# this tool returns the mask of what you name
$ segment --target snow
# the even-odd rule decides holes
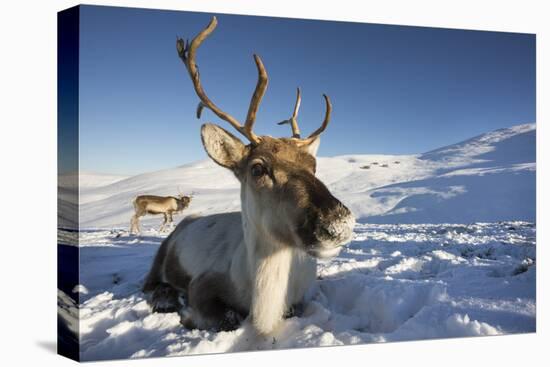
[[[58,292],[60,315],[69,330],[80,333],[82,360],[132,358],[350,344],[530,332],[536,330],[535,124],[527,124],[491,132],[448,147],[417,155],[351,155],[318,159],[318,175],[334,194],[352,210],[358,219],[353,240],[337,257],[319,263],[317,281],[303,315],[286,319],[272,338],[259,338],[247,322],[231,333],[184,329],[176,313],[164,314],[152,313],[140,288],[157,248],[169,232],[157,232],[161,218],[143,218],[143,234],[138,237],[129,235],[127,230],[132,212],[131,200],[138,194],[174,194],[179,191],[195,194],[191,205],[176,221],[190,214],[205,214],[240,210],[239,185],[233,175],[207,160],[175,168],[130,177],[87,174],[80,175],[80,196],[76,195],[70,179],[60,180],[60,218],[71,218],[64,210],[73,210],[80,199],[80,234],[62,227],[58,230],[60,246],[78,246],[80,259],[80,283]]]

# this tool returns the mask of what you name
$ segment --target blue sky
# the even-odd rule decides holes
[[[297,86],[302,87],[302,105],[299,117],[302,134],[308,134],[319,126],[324,114],[323,92],[330,96],[333,104],[332,121],[323,136],[319,156],[365,153],[398,154],[419,153],[457,142],[484,132],[521,123],[535,122],[535,35],[474,31],[215,14],[219,20],[217,29],[202,45],[197,59],[204,88],[217,105],[240,120],[244,120],[257,76],[252,54],[260,54],[269,74],[270,83],[259,112],[255,130],[260,135],[289,136],[290,128],[275,123],[291,116]],[[80,170],[124,174],[133,174],[177,166],[207,157],[200,142],[199,130],[202,122],[215,122],[229,129],[228,124],[207,111],[200,122],[194,116],[198,100],[175,47],[176,35],[192,39],[209,21],[213,14],[121,8],[85,6],[81,8],[80,35]]]

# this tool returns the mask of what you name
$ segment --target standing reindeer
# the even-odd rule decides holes
[[[209,98],[202,87],[195,60],[198,47],[217,27],[216,17],[190,43],[177,39],[178,53],[186,67],[200,101],[198,115],[203,108],[208,108],[221,119],[226,121],[249,141],[248,146],[225,129],[213,124],[203,124],[201,130],[202,143],[210,158],[233,173],[240,182],[241,212],[225,213],[184,219],[160,246],[142,290],[150,295],[149,302],[154,312],[178,312],[182,307],[178,296],[182,294],[186,297],[187,308],[180,312],[183,324],[190,328],[229,330],[236,328],[245,317],[249,318],[258,335],[269,335],[274,333],[284,316],[304,302],[306,291],[313,285],[316,278],[316,258],[328,258],[338,254],[343,245],[351,240],[355,219],[351,212],[315,177],[316,167],[315,155],[320,142],[320,136],[329,123],[331,108],[329,98],[325,95],[326,113],[322,126],[306,138],[301,138],[297,128],[297,107],[291,120],[294,134],[292,138],[276,138],[268,136],[257,136],[253,131],[257,111],[268,84],[268,76],[260,57],[254,55],[258,73],[258,80],[244,125],[217,107]]]
[[[139,222],[139,218],[147,214],[164,214],[164,219],[159,230],[162,231],[165,227],[167,223],[173,223],[173,214],[180,212],[189,206],[192,196],[185,196],[181,194],[176,197],[170,196],[141,195],[136,197],[133,201],[135,212],[131,219],[131,224],[130,233],[140,233]]]

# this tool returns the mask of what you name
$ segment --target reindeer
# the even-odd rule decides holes
[[[133,201],[135,212],[131,219],[131,224],[130,233],[140,233],[139,222],[139,218],[147,214],[163,214],[164,219],[158,231],[163,231],[167,223],[173,223],[173,214],[180,212],[189,206],[192,196],[186,196],[180,193],[177,197],[169,196],[141,195],[136,197]]]
[[[274,335],[284,317],[292,314],[292,310],[299,310],[316,279],[317,258],[329,258],[338,254],[342,247],[351,240],[355,221],[351,211],[339,201],[316,176],[316,152],[319,146],[321,134],[328,125],[332,108],[329,98],[325,95],[326,112],[322,125],[306,138],[301,139],[296,118],[300,101],[299,94],[291,123],[294,137],[282,138],[256,135],[253,130],[257,112],[268,83],[268,76],[260,56],[254,55],[258,73],[258,81],[252,97],[244,125],[213,103],[203,89],[195,60],[198,47],[218,26],[215,17],[190,43],[177,38],[177,51],[187,70],[199,99],[198,116],[204,107],[229,124],[250,142],[246,145],[234,135],[218,125],[207,123],[201,126],[202,143],[209,157],[219,165],[231,171],[240,182],[241,212],[224,213],[184,219],[162,243],[144,283],[143,289],[154,312],[179,312],[182,324],[189,328],[228,330],[236,329],[247,317],[258,336]],[[180,302],[180,295],[184,295],[186,308]]]

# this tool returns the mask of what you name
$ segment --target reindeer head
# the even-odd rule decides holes
[[[301,97],[299,88],[293,115],[287,122],[291,124],[293,133],[292,138],[276,138],[268,136],[257,136],[253,131],[257,111],[268,84],[267,72],[259,56],[254,55],[258,73],[258,80],[244,125],[228,114],[219,109],[207,96],[203,89],[195,61],[196,52],[202,41],[212,33],[218,23],[214,16],[209,25],[193,39],[191,43],[178,39],[177,44],[178,52],[188,71],[200,101],[197,111],[198,118],[205,107],[209,109],[232,126],[250,142],[245,144],[231,133],[214,124],[204,124],[201,129],[202,142],[210,158],[220,165],[232,171],[240,182],[243,218],[246,226],[250,226],[263,238],[270,238],[279,243],[299,247],[314,257],[328,257],[336,254],[341,246],[350,241],[355,220],[350,211],[337,199],[333,196],[322,182],[315,177],[316,169],[316,154],[320,141],[320,136],[329,123],[332,106],[329,99],[325,94],[326,111],[324,120],[320,128],[306,138],[301,138],[297,118]]]
[[[192,199],[192,195],[188,196],[184,195],[179,189],[179,186],[178,189],[178,195],[176,196],[177,204],[178,209],[177,210],[178,212],[183,210],[188,207]]]

